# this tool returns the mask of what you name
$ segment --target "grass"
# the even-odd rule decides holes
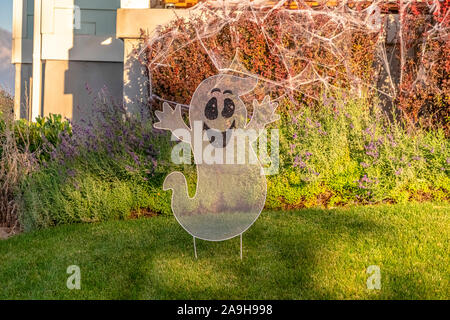
[[[239,238],[217,243],[197,241],[198,261],[193,256],[192,239],[177,223],[174,217],[162,216],[146,219],[62,226],[20,235],[0,242],[0,299],[266,299],[450,299],[449,238],[449,203],[404,204],[334,209],[330,210],[310,209],[282,212],[264,212],[251,229],[244,234],[244,260],[239,260]],[[66,288],[66,270],[69,265],[80,265],[82,276],[82,289],[71,291]],[[377,264],[381,269],[381,290],[368,290],[366,268]]]

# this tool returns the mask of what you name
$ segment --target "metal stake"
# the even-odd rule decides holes
[[[242,239],[243,237],[241,233],[240,235],[240,257],[242,261],[243,257],[243,252]]]
[[[198,258],[197,255],[196,245],[195,236],[193,238],[194,248],[195,258],[197,259]]]

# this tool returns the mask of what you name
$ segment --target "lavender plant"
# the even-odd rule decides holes
[[[146,118],[144,112],[139,115],[128,113],[123,105],[104,97],[96,100],[95,108],[89,117],[76,123],[71,123],[71,130],[63,130],[58,137],[58,144],[47,140],[42,148],[49,158],[43,160],[40,170],[32,175],[23,186],[22,221],[27,230],[67,223],[91,222],[125,218],[150,211],[169,212],[168,195],[162,193],[161,186],[165,173],[157,161],[166,152],[170,152],[170,139],[153,130],[151,120]]]
[[[368,99],[342,96],[335,98],[324,96],[319,112],[308,108],[294,110],[288,106],[282,123],[283,139],[281,143],[283,166],[280,176],[272,178],[267,206],[271,208],[312,206],[321,205],[331,206],[356,203],[401,202],[412,200],[450,200],[450,180],[449,176],[450,162],[450,143],[443,130],[428,131],[421,128],[408,126],[377,104],[370,103]]]
[[[317,109],[306,106],[300,108],[287,101],[280,103],[282,121],[273,125],[281,130],[280,153],[280,174],[269,177],[266,208],[288,208],[358,204],[369,204],[383,202],[401,202],[413,200],[449,200],[450,181],[449,174],[450,159],[449,142],[441,129],[431,131],[409,126],[388,113],[366,96],[355,98],[347,94],[323,95]],[[27,230],[67,223],[92,222],[141,216],[145,212],[170,213],[170,193],[162,190],[163,181],[169,171],[183,170],[191,188],[195,186],[195,167],[186,165],[177,167],[169,160],[173,144],[170,140],[170,136],[152,128],[152,121],[144,114],[129,114],[123,106],[107,99],[100,99],[89,120],[72,124],[72,132],[63,131],[59,136],[57,144],[45,142],[42,150],[49,155],[48,160],[43,161],[40,168],[27,179],[22,188],[21,222]]]

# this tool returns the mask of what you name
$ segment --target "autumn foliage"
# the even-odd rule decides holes
[[[351,11],[314,10],[258,9],[241,6],[237,12],[228,12],[225,20],[223,12],[199,11],[187,20],[180,18],[161,28],[156,35],[147,38],[146,62],[149,72],[151,99],[152,104],[159,107],[163,101],[188,105],[194,91],[201,81],[220,72],[230,72],[232,61],[236,57],[245,72],[257,75],[260,81],[254,96],[258,98],[267,93],[277,98],[288,98],[295,108],[303,106],[317,106],[325,90],[343,88],[353,96],[366,92],[375,97],[380,91],[377,83],[381,72],[388,73],[388,59],[383,60],[386,26],[386,15],[375,25],[369,25],[367,6],[356,7]],[[449,95],[450,48],[448,18],[449,0],[426,3],[415,1],[398,1],[397,6],[400,18],[396,38],[395,58],[400,62],[399,80],[391,73],[393,90],[389,98],[411,124],[423,124],[429,127],[441,126],[449,132]]]
[[[258,18],[254,18],[255,11],[240,9],[239,13],[230,13],[231,18],[225,23],[209,13],[203,13],[186,21],[180,18],[161,29],[157,38],[148,39],[147,56],[147,63],[150,73],[153,102],[165,101],[188,104],[193,92],[200,82],[212,75],[228,70],[234,58],[238,60],[244,70],[259,77],[260,83],[259,93],[269,93],[278,97],[288,97],[296,106],[300,103],[306,104],[318,100],[324,89],[337,86],[349,88],[358,86],[362,83],[373,81],[374,73],[372,62],[379,31],[356,24],[347,29],[345,24],[335,20],[332,14],[306,14],[282,9],[257,11]],[[311,34],[326,36],[334,39],[330,41]]]
[[[403,56],[398,98],[398,106],[408,121],[415,124],[420,123],[428,127],[441,126],[449,133],[450,127],[450,59],[449,13],[450,1],[436,2],[436,6],[430,8],[418,3],[414,3],[400,11],[401,32],[403,42],[399,42],[398,53]]]

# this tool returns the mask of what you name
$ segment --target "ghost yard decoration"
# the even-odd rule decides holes
[[[264,206],[267,192],[267,182],[261,165],[252,146],[266,125],[279,119],[279,115],[275,114],[276,105],[267,95],[261,104],[254,100],[252,120],[247,121],[247,109],[240,97],[252,91],[258,82],[251,78],[244,78],[226,74],[219,74],[206,79],[198,86],[191,100],[189,108],[189,128],[185,123],[182,117],[180,104],[173,109],[165,102],[162,111],[155,111],[159,122],[154,124],[155,128],[169,130],[178,139],[190,145],[197,170],[197,182],[195,195],[190,198],[185,176],[179,172],[172,172],[166,178],[163,185],[163,190],[172,190],[172,210],[177,220],[184,229],[194,237],[195,256],[197,257],[195,238],[211,241],[222,241],[241,235],[241,259],[242,257],[242,235],[258,218]]]

